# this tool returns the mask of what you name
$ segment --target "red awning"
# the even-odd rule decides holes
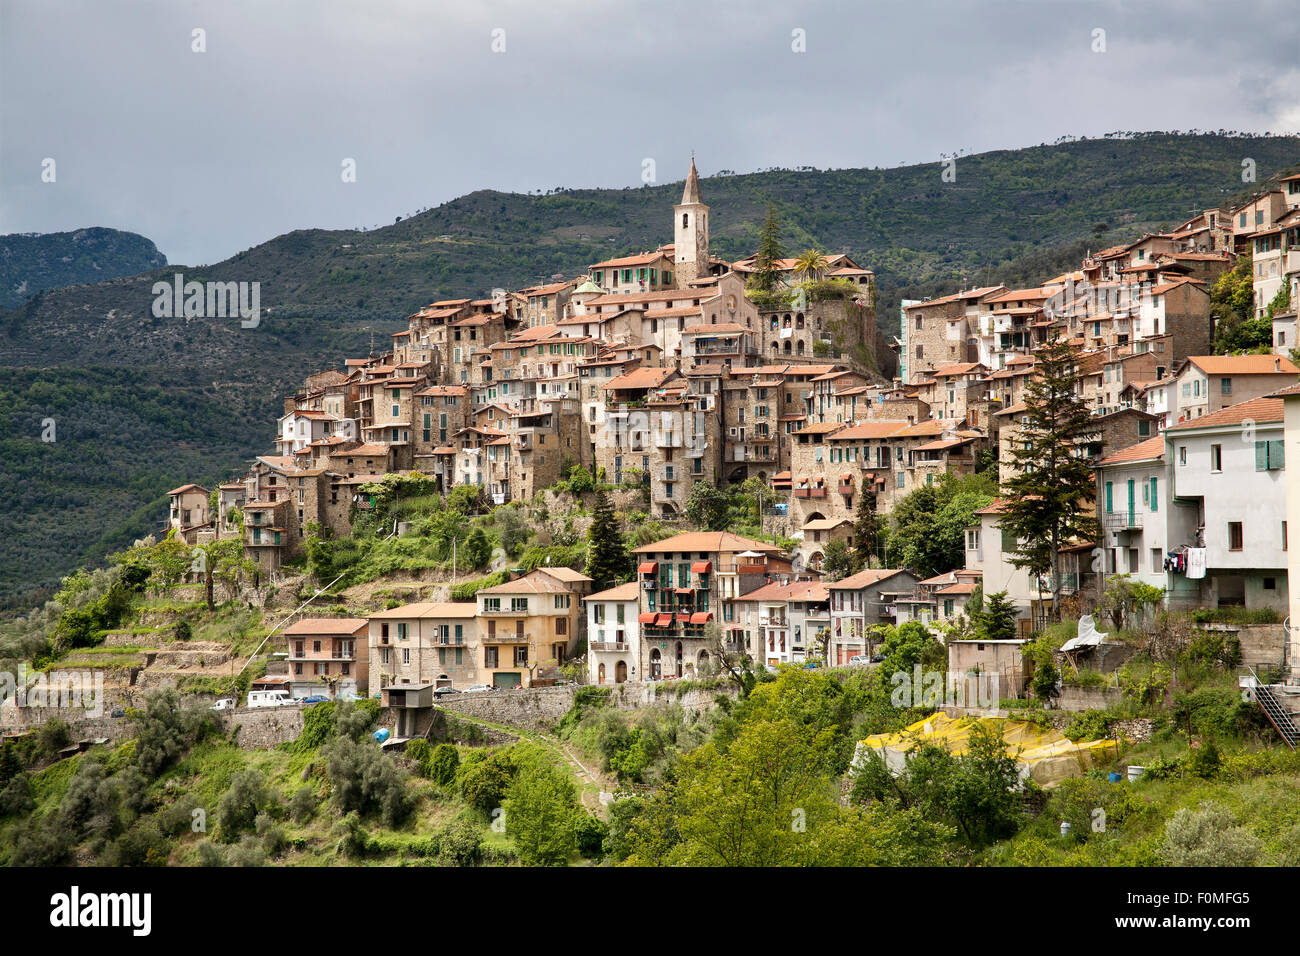
[[[690,623],[691,619],[691,614],[677,614],[676,617],[678,623]]]
[[[713,619],[713,612],[696,612],[691,615],[690,620],[692,624],[701,624],[709,622]]]
[[[639,615],[638,620],[639,623],[646,624],[653,623],[656,616],[653,612],[648,613],[643,613]]]
[[[852,481],[853,477],[852,473],[845,473],[841,475],[841,480],[847,482]]]
[[[642,562],[638,568],[638,573],[645,574],[652,574],[657,572],[658,562]]]
[[[672,622],[672,614],[657,614],[654,624],[658,627],[664,627],[671,626]]]
[[[677,588],[675,590],[677,594],[682,595],[689,595],[693,593],[693,589],[689,588]]]
[[[695,573],[707,574],[711,572],[711,562],[705,561],[692,563],[691,571]]]

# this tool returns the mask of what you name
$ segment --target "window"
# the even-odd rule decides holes
[[[1179,465],[1185,465],[1187,460],[1186,451],[1186,446],[1179,446]]]
[[[1149,480],[1149,507],[1151,512],[1158,512],[1159,508],[1158,485],[1158,479],[1152,476]]]
[[[1105,483],[1105,510],[1107,514],[1112,513],[1113,509],[1113,483],[1109,481]]]
[[[1149,436],[1150,432],[1150,423],[1144,420],[1138,422],[1138,436]]]
[[[1283,551],[1288,551],[1288,540],[1287,521],[1281,521],[1281,547]]]
[[[1276,579],[1273,577],[1264,577],[1262,586],[1264,590],[1276,590]]]
[[[1222,448],[1221,444],[1212,444],[1210,451],[1210,464],[1212,472],[1222,472]]]
[[[1234,551],[1239,551],[1243,549],[1243,522],[1228,522],[1228,542],[1229,550]]]
[[[1220,381],[1220,394],[1226,396],[1232,394],[1232,379],[1229,377],[1223,377]]]
[[[1255,467],[1256,471],[1277,470],[1283,469],[1285,465],[1283,442],[1279,440],[1255,441]]]

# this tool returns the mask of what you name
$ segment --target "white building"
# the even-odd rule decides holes
[[[1166,590],[1170,584],[1165,567],[1166,552],[1170,545],[1169,523],[1172,512],[1164,436],[1146,440],[1106,456],[1096,465],[1098,516],[1102,539],[1098,544],[1102,552],[1104,574],[1126,574],[1141,582]]]
[[[1171,576],[1169,598],[1171,605],[1272,607],[1285,615],[1288,607],[1288,564],[1283,417],[1283,398],[1264,397],[1241,403],[1172,427],[1165,434],[1167,459],[1172,459],[1172,510],[1167,547],[1205,548],[1204,577],[1193,577],[1200,570],[1194,567]]]
[[[647,679],[641,664],[642,658],[638,610],[639,596],[637,583],[633,581],[589,596],[584,599],[587,617],[589,683],[600,685]]]

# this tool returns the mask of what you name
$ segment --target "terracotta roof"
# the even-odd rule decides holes
[[[683,330],[683,335],[708,334],[734,334],[749,331],[746,326],[736,323],[720,323],[716,324],[706,324],[691,326]]]
[[[367,626],[367,620],[359,618],[302,618],[287,628],[282,632],[287,635],[324,635],[329,634],[350,635]]]
[[[730,532],[688,532],[636,548],[633,553],[690,552],[712,553],[721,552],[740,552],[748,550],[779,554],[783,551],[776,546],[740,536]]]
[[[206,494],[208,490],[199,485],[190,483],[179,487],[169,492],[168,495],[175,495],[183,493],[192,489],[200,491]]]
[[[846,589],[855,590],[872,585],[903,572],[903,569],[867,569],[853,575],[829,584],[828,588],[837,590]]]
[[[417,602],[389,609],[370,615],[370,619],[417,618],[474,618],[477,613],[477,605],[473,602]]]
[[[593,579],[579,571],[565,566],[539,566],[536,571],[550,576],[566,583],[591,582]]]
[[[810,520],[802,526],[802,530],[811,530],[815,531],[826,530],[832,530],[846,524],[852,525],[853,523],[849,518],[822,518]]]
[[[541,569],[537,569],[517,579],[479,591],[478,594],[504,594],[508,595],[530,593],[568,593],[572,590],[555,577],[538,573]]]
[[[1286,357],[1267,354],[1242,355],[1189,356],[1187,360],[1209,375],[1250,374],[1274,374],[1285,373],[1294,375],[1300,374],[1300,370]]]
[[[582,598],[585,602],[604,601],[637,601],[639,597],[639,588],[637,582],[633,581]]]
[[[1240,424],[1248,420],[1259,422],[1281,422],[1284,416],[1283,403],[1282,398],[1262,397],[1225,408],[1215,413],[1171,426],[1167,431],[1179,431]]]
[[[603,385],[603,389],[642,389],[657,388],[675,373],[676,369],[648,366],[643,366],[612,379]]]
[[[1151,460],[1158,460],[1162,458],[1164,453],[1164,436],[1158,436],[1135,444],[1105,457],[1096,463],[1101,466]]]
[[[798,581],[785,584],[770,583],[740,596],[737,600],[746,601],[797,601],[821,603],[829,600],[829,590],[827,585],[819,582],[805,581]]]
[[[876,421],[853,424],[831,436],[831,440],[857,440],[882,438],[890,436],[909,427],[906,421]]]

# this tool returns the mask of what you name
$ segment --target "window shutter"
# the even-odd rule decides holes
[[[1267,470],[1268,466],[1268,443],[1263,441],[1255,441],[1255,470],[1260,471]]]
[[[1112,482],[1106,482],[1105,487],[1105,507],[1106,513],[1111,513],[1113,510],[1113,486]]]
[[[1268,442],[1268,465],[1270,469],[1284,469],[1285,465],[1284,448],[1284,442],[1281,440],[1272,440]]]
[[[1150,511],[1155,512],[1159,511],[1158,484],[1158,479],[1154,477],[1149,479],[1150,487],[1149,495],[1150,501]]]

